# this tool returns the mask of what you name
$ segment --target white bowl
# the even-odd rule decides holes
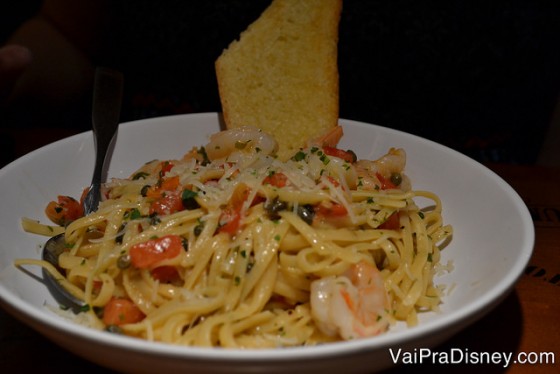
[[[45,204],[60,194],[76,196],[89,183],[93,168],[94,150],[91,132],[80,134],[43,147],[13,162],[0,171],[0,194],[2,201],[0,216],[0,303],[9,312],[50,339],[74,353],[96,363],[119,371],[140,373],[176,371],[216,373],[223,370],[230,373],[265,372],[338,373],[370,372],[391,366],[392,362],[389,348],[406,350],[434,347],[484,315],[508,294],[529,261],[534,244],[534,230],[528,209],[513,189],[495,174],[480,164],[448,148],[412,135],[373,125],[346,120],[339,120],[346,133],[340,147],[354,150],[360,158],[378,158],[392,146],[405,148],[408,156],[407,171],[415,188],[434,191],[442,198],[444,220],[454,226],[453,239],[443,252],[442,262],[452,261],[455,269],[449,274],[436,278],[436,282],[450,285],[453,291],[444,297],[440,313],[422,313],[418,326],[411,328],[399,324],[382,336],[313,347],[260,350],[240,350],[208,349],[160,344],[92,330],[64,319],[47,308],[44,304],[57,305],[42,283],[41,269],[30,268],[25,272],[13,267],[15,258],[39,257],[44,238],[24,233],[20,226],[20,217],[43,219]],[[209,135],[220,129],[219,115],[208,113],[143,120],[122,124],[119,131],[109,172],[109,176],[126,177],[147,160],[178,158],[192,147],[206,144]]]

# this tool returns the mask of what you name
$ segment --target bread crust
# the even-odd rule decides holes
[[[216,72],[224,120],[227,128],[235,128],[248,125],[260,128],[274,136],[279,142],[281,157],[292,153],[305,145],[306,140],[320,135],[337,126],[339,113],[339,84],[337,58],[338,28],[343,0],[274,0],[268,8],[241,34],[239,39],[232,42],[216,61]]]

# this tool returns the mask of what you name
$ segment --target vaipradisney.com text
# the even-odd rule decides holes
[[[427,348],[419,348],[411,350],[395,349],[390,348],[389,353],[394,364],[458,364],[487,364],[500,365],[506,368],[513,364],[555,364],[555,352],[518,352],[516,355],[512,352],[488,352],[470,351],[464,348],[453,348],[447,351],[437,351]]]

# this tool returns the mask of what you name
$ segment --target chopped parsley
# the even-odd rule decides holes
[[[130,210],[127,210],[124,214],[124,219],[133,220],[138,219],[142,217],[142,215],[138,208],[134,208]]]
[[[211,162],[204,147],[201,147],[197,149],[197,153],[202,157],[201,165],[204,166],[208,165]]]
[[[306,155],[306,153],[302,151],[299,151],[291,158],[295,161],[301,161],[305,159]]]

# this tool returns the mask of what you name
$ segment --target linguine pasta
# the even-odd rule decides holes
[[[91,326],[149,340],[185,345],[248,348],[299,346],[376,335],[384,332],[398,320],[415,326],[418,312],[437,310],[443,292],[433,281],[439,266],[441,245],[452,235],[451,227],[443,224],[441,200],[432,192],[413,190],[404,172],[405,151],[392,149],[376,161],[356,160],[355,154],[316,142],[284,161],[275,158],[275,140],[255,129],[225,131],[214,135],[208,145],[193,149],[180,159],[148,162],[127,179],[113,179],[103,186],[104,199],[95,213],[66,222],[64,233],[69,249],[58,258],[63,274],[40,260],[17,260],[16,265],[33,264],[43,266],[63,280],[63,284],[90,307],[83,311]],[[47,234],[46,226],[26,220],[24,226],[28,231]],[[432,200],[432,205],[421,209],[414,201],[418,197]]]

